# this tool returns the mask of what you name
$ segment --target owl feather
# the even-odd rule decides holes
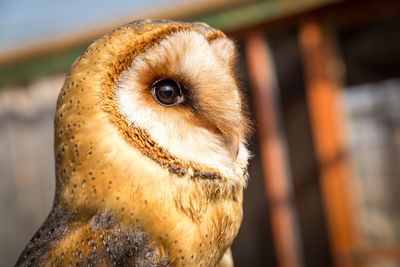
[[[242,194],[246,185],[248,152],[246,148],[249,126],[242,94],[237,81],[235,68],[236,52],[234,43],[221,32],[202,23],[187,23],[164,20],[139,20],[120,27],[91,44],[84,54],[73,64],[59,95],[54,122],[55,130],[56,189],[52,211],[20,256],[16,266],[232,266],[232,260],[229,249],[239,229],[242,218]]]

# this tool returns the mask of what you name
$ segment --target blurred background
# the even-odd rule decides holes
[[[377,0],[349,1],[333,0],[197,0],[97,1],[1,0],[0,6],[0,266],[12,266],[28,241],[50,211],[54,192],[53,119],[57,95],[70,65],[85,49],[92,40],[115,27],[139,18],[164,18],[205,22],[224,31],[237,42],[240,53],[238,65],[256,129],[250,144],[254,156],[250,163],[250,180],[245,194],[244,221],[232,249],[236,266],[319,267],[400,267],[400,0]]]

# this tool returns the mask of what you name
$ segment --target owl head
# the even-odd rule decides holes
[[[208,179],[219,177],[244,185],[245,181],[237,174],[238,170],[247,164],[248,153],[245,146],[250,127],[248,121],[242,93],[236,78],[235,68],[237,52],[234,43],[221,32],[202,23],[179,23],[171,21],[141,20],[121,27],[92,44],[82,57],[75,62],[62,90],[59,97],[55,121],[56,135],[55,142],[57,163],[63,165],[67,162],[71,165],[84,164],[94,152],[95,147],[103,143],[109,143],[114,134],[99,140],[100,135],[111,125],[119,130],[118,137],[137,150],[171,172],[180,175],[203,176]],[[77,163],[78,150],[88,150],[88,157]],[[99,157],[100,161],[106,162],[113,150]],[[65,168],[58,168],[62,185]]]
[[[246,185],[248,152],[246,148],[246,139],[249,133],[249,126],[243,97],[235,73],[236,50],[234,43],[221,32],[202,23],[184,23],[162,20],[141,20],[123,26],[95,41],[73,65],[59,96],[55,121],[56,193],[55,203],[64,205],[74,210],[85,210],[85,216],[103,211],[109,211],[129,225],[133,221],[138,221],[170,250],[176,259],[184,256],[177,256],[188,246],[197,246],[198,239],[208,243],[217,242],[218,246],[203,252],[212,264],[231,243],[238,230],[241,220],[242,189]],[[181,235],[187,231],[194,233],[193,240],[179,246],[166,233]]]

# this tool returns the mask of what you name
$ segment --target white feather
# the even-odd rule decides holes
[[[176,47],[180,48],[179,53],[183,53],[182,60],[178,62],[174,62],[174,66],[171,66],[178,75],[195,77],[202,68],[207,68],[211,65],[216,65],[220,64],[218,60],[205,39],[199,34],[192,32],[178,32],[163,41],[149,50],[145,55],[137,57],[132,64],[132,66],[122,74],[117,84],[116,92],[119,110],[132,124],[146,130],[154,141],[160,146],[182,160],[195,162],[218,170],[229,177],[234,177],[238,176],[241,167],[247,163],[248,155],[248,151],[244,145],[240,144],[239,154],[235,161],[229,155],[229,151],[222,141],[220,137],[204,128],[192,125],[187,125],[184,120],[175,117],[169,113],[158,112],[141,99],[141,92],[137,89],[140,85],[137,75],[137,69],[145,66],[146,64],[143,59],[150,60],[154,54],[154,61],[163,56],[163,53],[169,53],[171,49],[176,52]]]

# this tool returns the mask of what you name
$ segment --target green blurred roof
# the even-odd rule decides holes
[[[200,1],[186,1],[186,7],[179,1],[168,1],[152,0],[147,2],[152,7],[163,1],[164,6],[159,5],[157,11],[148,12],[149,16],[177,19],[203,21],[214,27],[230,33],[264,23],[303,13],[310,10],[341,1],[337,0],[288,0],[238,1],[219,0],[217,5],[210,5],[210,1],[202,1],[202,5],[196,5]],[[124,18],[117,20],[110,19],[110,24],[102,23],[97,29],[92,26],[87,26],[87,34],[85,34],[85,27],[81,26],[79,38],[73,35],[65,41],[60,37],[58,41],[56,36],[50,36],[48,43],[54,42],[53,51],[46,49],[46,38],[40,43],[36,44],[36,49],[30,49],[28,40],[27,45],[13,54],[2,51],[7,40],[0,42],[0,86],[23,82],[39,76],[48,75],[56,73],[65,72],[76,58],[84,51],[91,40],[119,24],[132,20],[132,16],[128,17],[121,14],[128,14],[124,10],[132,8],[125,1],[121,1],[121,6],[126,8],[113,8],[110,13]],[[168,2],[178,3],[176,10],[181,6],[180,12],[176,12],[165,6]],[[97,18],[101,20],[104,16],[103,11]],[[100,6],[105,4],[103,0],[98,2]],[[74,0],[69,4],[73,5],[77,0]],[[146,11],[141,15],[146,17]],[[92,13],[91,19],[96,18]],[[45,2],[50,0],[41,0],[40,2]],[[25,31],[29,31],[29,27],[26,27]],[[187,6],[187,2],[193,6]],[[84,21],[90,20],[86,17]],[[134,16],[135,19],[141,16]],[[90,4],[85,7],[90,8]],[[2,29],[0,25],[0,34]],[[12,50],[12,41],[10,46]]]

